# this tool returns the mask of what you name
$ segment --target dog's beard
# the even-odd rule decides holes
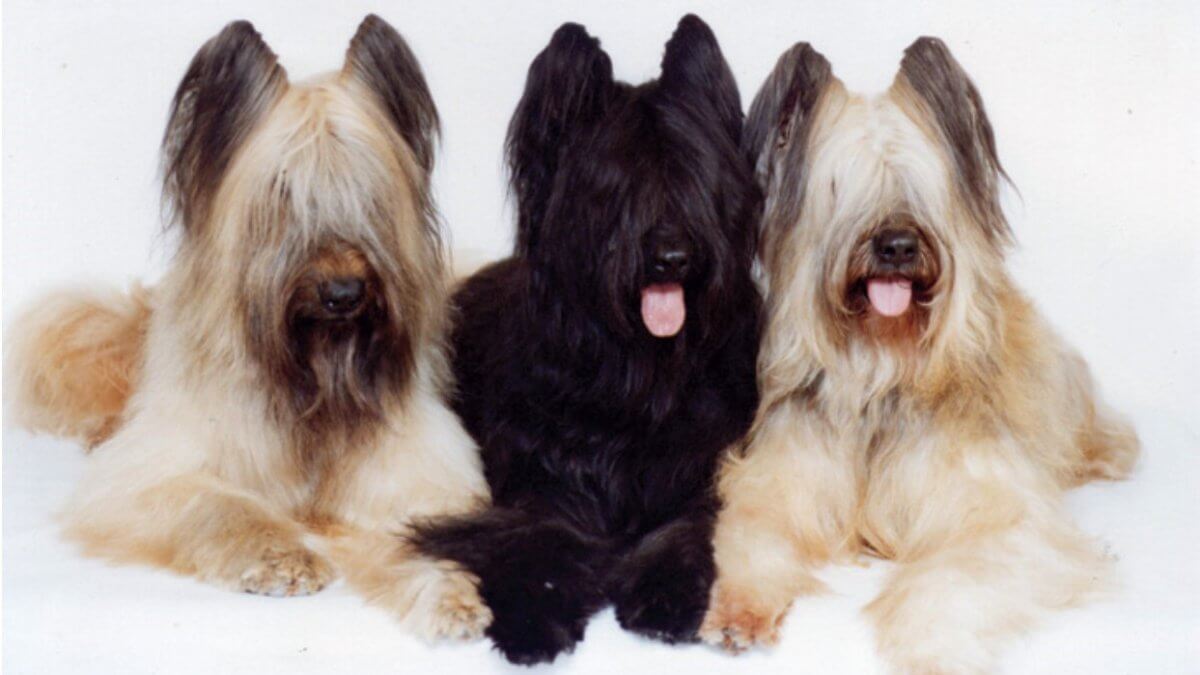
[[[252,311],[249,328],[252,351],[258,358],[269,381],[280,422],[308,434],[322,435],[334,429],[346,430],[383,420],[388,399],[401,394],[413,366],[414,356],[410,338],[381,295],[372,295],[360,312],[349,318],[329,318],[312,315],[303,302],[278,303],[283,307],[265,307],[259,312]]]
[[[403,352],[385,314],[376,316],[371,312],[365,312],[358,317],[346,320],[298,320],[289,327],[289,336],[295,361],[290,385],[294,399],[292,405],[300,421],[307,424],[331,420],[359,420],[363,418],[381,418],[384,389],[391,379],[387,371],[394,367],[389,362],[389,355],[399,360]]]

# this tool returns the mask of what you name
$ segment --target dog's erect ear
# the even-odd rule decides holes
[[[529,68],[524,92],[508,128],[506,147],[512,189],[517,200],[518,222],[516,249],[519,254],[528,254],[535,245],[562,153],[568,150],[570,136],[598,120],[612,96],[614,87],[610,58],[600,47],[599,40],[590,36],[581,25],[568,23],[561,26]]]
[[[695,15],[688,14],[680,20],[674,33],[666,45],[661,70],[661,84],[664,91],[714,110],[720,123],[736,144],[741,139],[743,118],[738,87],[714,34],[707,24]]]
[[[211,202],[233,155],[259,119],[287,88],[287,78],[275,55],[249,22],[239,21],[229,24],[197,52],[175,94],[163,143],[163,167],[164,195],[172,212],[172,220],[181,222],[186,231],[193,231],[207,217]]]
[[[1005,242],[1012,236],[999,203],[999,179],[1005,175],[998,159],[992,128],[977,89],[942,41],[931,37],[921,37],[906,49],[895,87],[907,85],[925,106],[929,117],[941,135],[949,157],[954,164],[958,188],[992,241]]]
[[[796,44],[783,54],[752,102],[743,138],[743,150],[760,173],[760,180],[766,180],[762,174],[771,157],[785,149],[789,149],[789,164],[799,167],[803,165],[803,153],[819,97],[833,79],[830,63],[806,42]]]
[[[405,41],[395,29],[384,20],[373,14],[362,21],[347,51],[343,74],[354,78],[375,94],[397,130],[412,150],[419,165],[427,172],[432,170],[440,125],[437,111],[419,63]]]

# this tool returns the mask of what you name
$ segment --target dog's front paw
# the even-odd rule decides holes
[[[956,616],[951,609],[940,607],[936,601],[925,598],[914,600],[902,593],[886,593],[866,607],[866,614],[875,622],[877,650],[892,675],[985,675],[994,671],[994,660],[1002,634],[981,630],[976,617],[985,616],[976,607],[964,606],[969,616]]]
[[[334,571],[331,565],[315,553],[301,546],[289,547],[270,546],[266,549],[244,569],[237,582],[238,589],[245,592],[280,597],[312,594],[324,588],[334,577]]]
[[[780,626],[791,603],[773,603],[752,593],[732,589],[718,582],[713,589],[710,606],[699,631],[700,637],[704,642],[720,647],[732,653],[739,653],[755,646],[772,646],[778,643]]]
[[[571,653],[577,643],[583,639],[589,615],[598,607],[598,603],[585,587],[572,584],[570,578],[517,577],[525,582],[501,588],[493,587],[488,601],[496,612],[495,620],[487,631],[495,646],[511,663],[523,665],[553,662],[560,653]]]
[[[925,657],[909,659],[900,658],[890,655],[885,655],[885,660],[889,662],[888,672],[894,675],[986,675],[989,671],[974,664],[956,662],[952,660],[932,657]]]
[[[529,665],[553,662],[560,653],[570,653],[583,637],[587,618],[558,620],[545,616],[514,617],[514,620],[494,622],[487,632],[496,647],[512,664]]]
[[[879,642],[879,654],[887,665],[887,671],[893,675],[985,675],[994,672],[994,644],[990,645],[985,640],[953,631],[925,636],[911,644],[889,644],[885,641],[890,634],[885,628]],[[951,639],[944,639],[951,634]]]
[[[493,619],[493,614],[480,597],[477,586],[478,582],[474,576],[464,571],[456,570],[447,573],[444,579],[439,583],[438,596],[423,625],[415,628],[422,638],[432,641],[447,639],[469,641],[481,638]]]
[[[708,604],[709,588],[708,578],[679,569],[672,577],[661,577],[648,575],[628,589],[622,596],[616,599],[616,618],[623,629],[648,637],[670,643],[695,641]]]

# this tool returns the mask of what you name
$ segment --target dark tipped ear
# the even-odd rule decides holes
[[[977,89],[942,41],[931,37],[921,37],[906,49],[897,80],[905,83],[927,108],[929,116],[941,135],[949,156],[955,164],[957,182],[965,200],[993,240],[1007,241],[1012,235],[999,203],[999,178],[1005,175],[998,159],[993,132]]]
[[[661,83],[664,91],[712,107],[723,127],[736,143],[741,138],[743,118],[738,87],[714,34],[707,24],[695,15],[688,14],[682,18],[665,48],[661,71]]]
[[[286,73],[250,22],[238,21],[229,24],[216,36],[204,44],[194,57],[175,94],[163,143],[164,195],[171,208],[173,219],[182,223],[186,230],[192,231],[207,217],[211,202],[233,155],[261,116],[278,98],[287,87]]]
[[[822,93],[833,80],[832,70],[828,61],[806,42],[796,44],[784,53],[752,102],[743,137],[743,150],[761,174],[772,156],[787,149],[794,153],[803,153],[817,104]],[[789,158],[789,165],[802,166],[803,154],[797,154]]]
[[[437,111],[419,63],[405,41],[394,28],[378,16],[371,14],[362,21],[348,48],[343,73],[358,80],[376,95],[398,131],[412,150],[420,166],[427,172],[432,170],[440,125]]]
[[[518,207],[517,253],[527,254],[535,244],[562,152],[569,151],[568,142],[572,136],[599,119],[612,97],[614,87],[610,58],[600,47],[599,40],[590,36],[581,25],[568,23],[561,26],[529,68],[524,92],[509,126],[506,147],[512,187]]]

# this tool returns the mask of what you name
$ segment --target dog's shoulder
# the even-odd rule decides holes
[[[483,379],[492,380],[503,376],[507,364],[516,358],[520,340],[513,340],[522,327],[523,306],[527,299],[528,264],[521,257],[511,257],[493,263],[476,272],[459,287],[452,300],[454,326],[451,340],[454,352],[454,368],[461,387],[477,387]]]
[[[528,264],[521,257],[510,257],[492,263],[482,268],[462,283],[453,296],[452,303],[456,316],[456,324],[464,330],[476,325],[498,327],[495,322],[504,315],[512,312],[521,303],[526,292],[528,275]]]

